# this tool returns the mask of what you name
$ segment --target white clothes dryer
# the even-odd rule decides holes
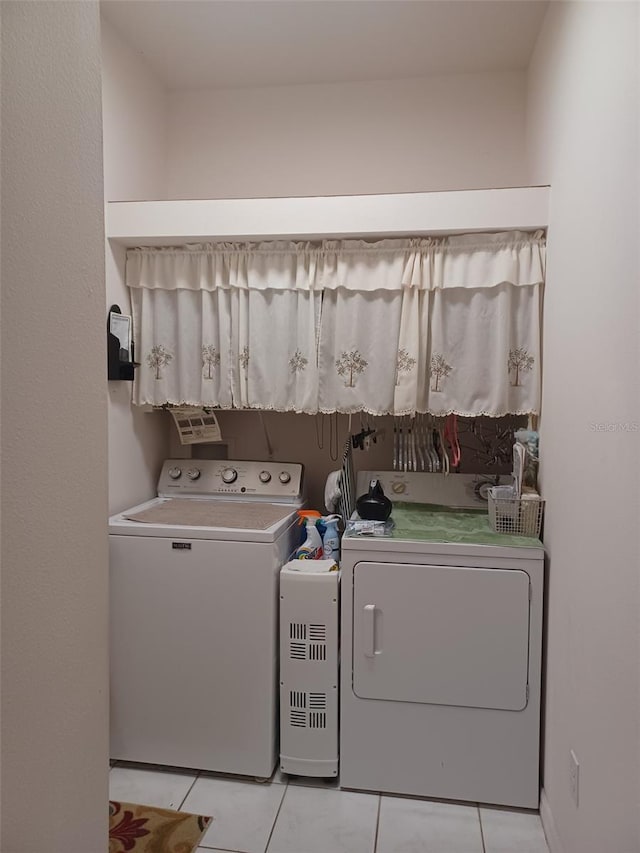
[[[448,502],[464,509],[421,504],[438,502],[441,475],[387,472],[361,472],[358,494],[373,477],[381,480],[385,493],[396,500],[392,515],[397,525],[391,538],[344,536],[342,546],[341,786],[349,788],[531,808],[538,808],[541,665],[544,568],[544,552],[540,540],[499,535],[490,531],[485,504],[479,513],[473,476],[451,475],[445,484]]]
[[[110,544],[111,758],[263,777],[271,776],[278,754],[277,681],[278,659],[278,573],[295,548],[299,534],[296,512],[303,504],[302,465],[290,463],[174,459],[164,463],[158,486],[158,497],[112,517],[109,522]]]

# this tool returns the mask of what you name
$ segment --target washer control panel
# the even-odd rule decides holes
[[[204,497],[209,496],[291,502],[301,499],[303,482],[303,466],[299,463],[232,460],[168,459],[164,462],[158,484],[158,495],[162,497],[179,495]]]

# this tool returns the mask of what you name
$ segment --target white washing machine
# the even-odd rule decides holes
[[[158,497],[109,519],[110,546],[111,758],[263,777],[270,777],[277,759],[278,584],[280,567],[287,561],[299,538],[296,511],[302,504],[302,465],[290,463],[174,459],[164,463],[158,486]]]
[[[482,514],[472,511],[478,506],[471,476],[451,475],[445,482],[441,475],[386,472],[361,472],[358,493],[363,493],[370,478],[379,477],[386,494],[393,498],[396,527],[391,538],[344,536],[342,544],[342,638],[340,767],[342,787],[531,808],[538,808],[542,618],[543,614],[544,551],[539,540],[497,535],[489,530],[485,503]],[[425,506],[426,501],[466,507],[459,511]]]

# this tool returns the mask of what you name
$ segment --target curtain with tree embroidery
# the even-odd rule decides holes
[[[470,416],[538,413],[540,394],[540,296],[538,286],[518,287],[501,283],[493,288],[476,289],[472,288],[440,289],[433,291],[431,300],[428,399],[427,411],[435,415],[453,413]]]
[[[374,414],[408,414],[424,410],[426,403],[425,388],[428,336],[419,331],[428,328],[429,292],[410,288],[369,292],[353,291],[342,287],[326,291],[323,299],[319,354],[319,410],[323,412],[350,412],[364,411]]]
[[[209,291],[132,288],[132,303],[135,333],[140,343],[141,366],[136,373],[134,400],[139,405],[183,404],[227,408],[253,408],[314,413],[317,405],[317,372],[316,343],[320,298],[319,293],[288,291],[254,291],[226,288]]]
[[[539,411],[540,387],[540,307],[544,273],[544,234],[504,233],[428,238],[307,242],[223,243],[164,249],[140,248],[127,252],[127,283],[131,289],[136,346],[141,366],[136,373],[134,401],[140,405],[189,404],[302,412],[367,411],[376,414],[419,412],[498,415]]]

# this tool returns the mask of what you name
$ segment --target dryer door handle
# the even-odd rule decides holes
[[[375,641],[375,620],[376,606],[373,604],[368,604],[364,606],[363,621],[363,643],[364,653],[366,657],[372,658],[376,656]]]

